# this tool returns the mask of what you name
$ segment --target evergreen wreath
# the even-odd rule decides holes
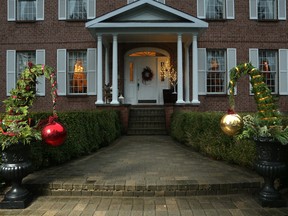
[[[150,67],[147,66],[143,69],[142,74],[142,81],[145,85],[147,81],[151,81],[153,78],[153,73]]]

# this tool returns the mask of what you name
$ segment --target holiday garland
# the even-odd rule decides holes
[[[257,116],[260,122],[258,123],[261,125],[273,126],[274,125],[280,125],[279,113],[277,109],[275,104],[275,100],[271,93],[271,91],[268,87],[264,81],[264,78],[262,73],[250,63],[244,63],[246,64],[241,64],[235,67],[230,70],[230,80],[228,88],[229,88],[229,98],[230,110],[234,113],[235,105],[235,101],[234,96],[236,83],[239,78],[245,75],[249,75],[251,79],[250,80],[252,87],[252,91],[254,94],[254,98],[256,102],[258,111]]]
[[[10,145],[20,143],[27,144],[34,140],[41,140],[41,132],[40,132],[37,124],[31,127],[31,120],[28,115],[29,113],[28,109],[31,107],[36,97],[36,81],[37,77],[44,75],[50,81],[51,85],[51,91],[53,106],[53,118],[57,118],[56,107],[57,87],[56,82],[56,78],[54,70],[50,67],[46,65],[35,65],[29,62],[27,67],[21,74],[16,84],[16,88],[12,89],[10,92],[11,96],[3,101],[6,106],[5,115],[1,123],[0,134],[0,138],[2,145],[2,149]]]
[[[145,84],[147,81],[151,81],[153,78],[153,73],[151,69],[151,67],[150,69],[147,65],[143,70],[142,75],[142,82]]]

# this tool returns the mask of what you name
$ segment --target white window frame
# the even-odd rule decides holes
[[[67,85],[68,73],[68,64],[67,55],[68,51],[65,49],[58,49],[57,52],[57,83],[58,91],[57,91],[59,96],[73,95],[77,95],[81,96],[86,95],[96,95],[96,89],[97,62],[97,49],[95,48],[88,48],[87,51],[87,67],[86,71],[87,87],[87,93],[83,94],[84,93],[74,94],[76,93],[70,94],[68,92],[68,83]]]
[[[276,0],[277,7],[276,16],[275,20],[285,20],[287,19],[286,10],[287,5],[286,0]],[[249,16],[251,20],[272,21],[269,19],[258,19],[258,1],[260,0],[249,0]]]
[[[58,20],[76,21],[74,20],[76,19],[69,19],[68,15],[67,4],[68,6],[67,0],[58,0]],[[86,0],[87,2],[87,20],[90,20],[95,18],[96,16],[96,0]]]
[[[288,53],[287,50],[283,49],[279,49],[277,53],[277,57],[276,62],[278,62],[276,74],[275,85],[275,92],[272,93],[275,94],[284,94],[282,95],[288,94],[288,89],[287,85],[288,85],[287,79],[288,75],[288,63],[286,62],[284,62],[285,56],[286,55],[288,56],[286,53]],[[249,51],[249,62],[255,67],[259,69],[259,49],[257,48],[250,48]],[[250,83],[250,95],[253,95],[252,90],[252,86]]]
[[[227,20],[231,19],[235,19],[235,7],[234,0],[223,0],[224,2],[224,15],[223,19],[219,19],[221,20],[223,20],[227,19]],[[197,0],[197,17],[201,19],[206,19],[206,16],[207,0]],[[215,20],[213,19],[208,19],[211,20]],[[218,19],[214,19],[217,20],[219,20]]]
[[[15,50],[7,50],[6,53],[6,95],[9,96],[11,95],[10,92],[12,89],[16,87],[17,78],[17,60],[16,55],[17,57],[17,51]],[[36,95],[39,96],[45,96],[45,79],[44,75],[37,78],[36,91]],[[34,64],[45,64],[45,50],[40,49],[42,50],[36,50],[36,63]]]
[[[17,18],[17,1],[19,0],[7,0],[7,20],[10,21],[18,21]],[[40,21],[44,20],[44,0],[36,0],[36,20],[18,20],[22,22],[28,21],[26,22],[33,21]]]
[[[207,61],[206,63],[207,49],[205,48],[198,48],[198,77],[199,95],[205,95],[209,94],[210,95],[214,95],[225,94],[225,92],[223,93],[207,93]],[[229,83],[230,78],[230,74],[229,73],[231,69],[237,65],[237,52],[236,48],[227,48],[226,50],[225,48],[226,54],[226,82],[224,88],[226,88],[226,94],[228,94],[229,93],[227,88]],[[235,90],[235,95],[236,93],[236,88]]]

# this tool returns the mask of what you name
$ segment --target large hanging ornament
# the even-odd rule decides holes
[[[228,135],[231,136],[238,135],[236,134],[240,133],[243,127],[243,121],[241,117],[238,114],[234,113],[227,113],[222,117],[220,122],[220,126],[223,132]]]
[[[44,127],[41,132],[42,138],[43,141],[47,144],[53,146],[58,146],[64,143],[65,140],[67,135],[67,132],[64,126],[58,122],[57,122],[53,119],[54,120],[49,120],[49,122]]]

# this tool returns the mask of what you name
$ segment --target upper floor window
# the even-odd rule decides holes
[[[18,0],[17,5],[17,20],[36,20],[36,0]]]
[[[286,20],[286,0],[251,0],[249,1],[250,9],[250,19],[261,20]]]
[[[140,1],[138,0],[127,0],[127,4],[137,1]],[[153,0],[164,4],[165,4],[165,0]]]
[[[198,18],[202,18],[212,20],[232,19],[236,18],[235,17],[234,13],[234,0],[197,0],[197,14]]]
[[[44,0],[7,0],[8,7],[7,8],[7,17],[8,21],[27,21],[44,20]]]
[[[94,19],[96,16],[96,0],[58,0],[58,16],[59,20],[81,20]]]
[[[97,67],[96,62],[96,48],[89,48],[86,50],[71,50],[67,51],[66,49],[57,49],[57,77],[58,95],[96,95],[96,71]]]

